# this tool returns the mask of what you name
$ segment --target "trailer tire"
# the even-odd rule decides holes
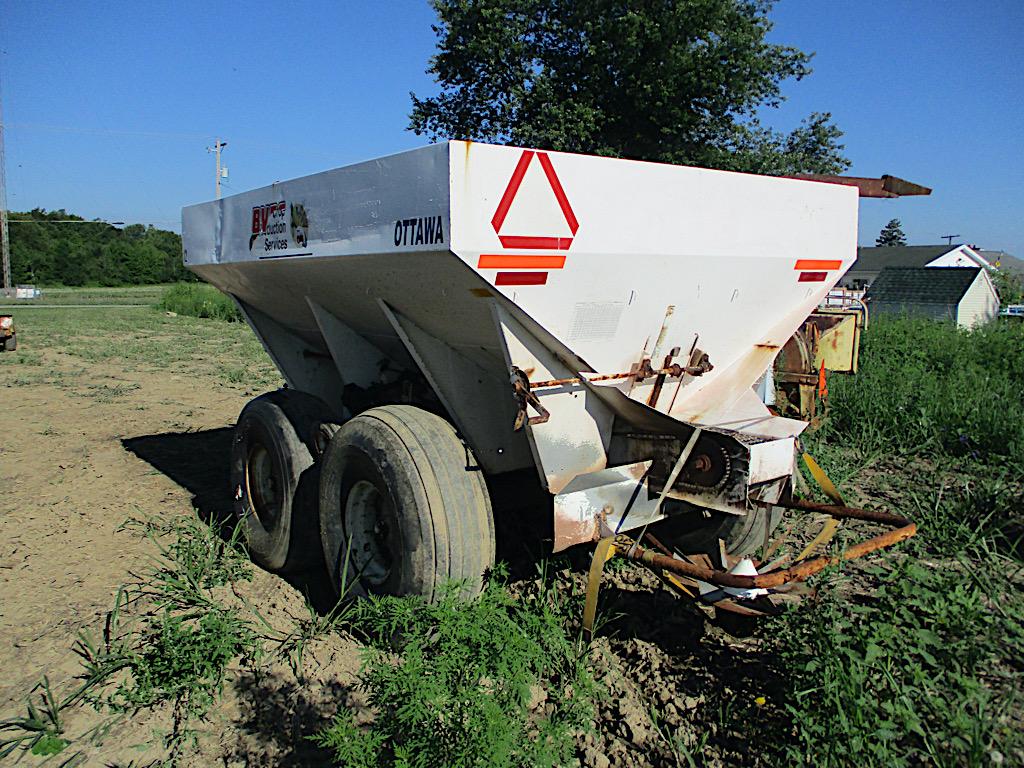
[[[325,404],[313,396],[293,390],[280,390],[257,397],[245,406],[239,418],[232,443],[231,470],[235,517],[241,526],[244,540],[252,559],[266,569],[277,572],[289,572],[319,564],[320,548],[317,542],[316,503],[317,499],[319,450],[338,428]]]
[[[750,555],[763,545],[766,535],[770,536],[782,519],[783,507],[771,506],[766,510],[760,507],[754,509],[743,516],[733,515],[712,510],[705,510],[707,517],[697,523],[692,517],[701,511],[687,505],[690,509],[669,517],[654,530],[665,544],[685,554],[692,554],[714,550],[717,546],[717,539],[723,539],[727,554],[739,557]]]
[[[320,530],[324,556],[334,589],[343,599],[351,594],[415,594],[432,601],[440,597],[442,585],[451,579],[464,583],[462,594],[468,597],[481,591],[483,574],[494,564],[495,548],[493,515],[483,473],[448,421],[421,409],[401,404],[372,408],[344,424],[331,441],[323,458],[320,481]]]
[[[15,351],[17,348],[17,341],[16,334],[13,334],[7,338],[4,347],[5,351]]]

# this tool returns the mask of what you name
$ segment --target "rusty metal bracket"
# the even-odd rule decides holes
[[[516,366],[511,366],[511,382],[513,386],[513,394],[518,406],[518,410],[514,425],[514,431],[519,431],[526,424],[533,425],[546,423],[550,418],[550,413],[544,408],[539,399],[531,390],[529,380],[526,374]],[[527,409],[531,405],[539,415],[527,418]]]
[[[848,548],[837,556],[823,556],[799,562],[788,568],[771,570],[755,576],[746,576],[700,566],[659,553],[636,544],[618,553],[623,557],[684,576],[720,586],[743,589],[776,588],[803,581],[833,565],[858,558],[912,537],[917,532],[917,526],[905,518],[889,513],[835,505],[818,504],[802,500],[793,500],[779,505],[798,510],[827,514],[836,519],[857,519],[888,526],[893,529]]]
[[[585,378],[579,376],[566,378],[528,382],[531,389],[542,389],[573,385],[585,382],[591,383],[632,378],[639,382],[654,377],[682,378],[683,374],[698,377],[712,370],[714,366],[709,361],[707,354],[699,351],[699,355],[693,365],[681,366],[677,364],[672,364],[660,369],[652,369],[649,359],[644,359],[640,365],[635,365],[631,371],[618,373],[593,375]]]

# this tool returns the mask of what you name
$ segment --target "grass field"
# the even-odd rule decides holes
[[[170,286],[158,285],[142,285],[138,286],[70,288],[55,287],[42,289],[42,294],[39,298],[28,300],[6,301],[0,300],[3,306],[15,309],[20,306],[28,306],[37,304],[48,305],[88,304],[92,305],[125,304],[154,305],[159,301]]]
[[[0,685],[0,757],[23,754],[26,766],[76,758],[77,764],[476,765],[771,766],[1024,765],[1024,602],[1022,469],[1024,328],[1000,325],[970,334],[928,324],[877,321],[866,336],[860,375],[830,380],[829,418],[805,443],[839,484],[850,503],[901,512],[921,526],[914,540],[815,579],[816,596],[741,637],[706,623],[701,613],[670,596],[648,572],[621,564],[609,569],[600,606],[603,628],[590,646],[581,641],[579,624],[588,554],[570,554],[494,580],[483,597],[469,605],[453,598],[434,608],[407,599],[366,602],[332,610],[316,598],[315,580],[286,582],[247,564],[230,532],[202,522],[231,508],[224,467],[233,419],[249,397],[279,385],[279,376],[245,324],[185,316],[190,299],[168,316],[161,291],[108,293],[110,304],[146,294],[146,306],[99,309],[32,309],[18,315],[20,350],[0,355],[0,483],[9,490],[0,505],[0,666],[13,672]],[[839,542],[871,530],[852,525]]]

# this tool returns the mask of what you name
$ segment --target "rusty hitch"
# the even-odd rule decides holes
[[[517,415],[514,423],[513,430],[518,432],[525,424],[534,425],[546,423],[550,418],[550,413],[544,408],[539,399],[531,390],[531,386],[527,375],[516,366],[512,366],[510,380],[513,387],[513,396],[517,405]],[[528,407],[532,407],[537,412],[538,416],[528,416]]]
[[[724,587],[743,589],[774,589],[805,580],[832,565],[858,558],[912,537],[917,531],[917,525],[898,515],[837,505],[818,504],[802,500],[793,500],[780,505],[794,509],[825,514],[837,519],[857,519],[887,526],[893,529],[847,548],[837,556],[823,556],[803,560],[787,568],[775,569],[753,576],[740,575],[702,566],[645,548],[634,542],[629,548],[619,548],[616,554],[652,567],[662,569],[689,578]]]

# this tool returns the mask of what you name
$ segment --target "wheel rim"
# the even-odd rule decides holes
[[[354,484],[347,495],[344,514],[345,530],[350,540],[350,558],[362,580],[374,588],[385,584],[390,576],[393,560],[393,555],[389,540],[395,523],[388,500],[373,483],[362,479]],[[342,558],[345,550],[343,546]]]
[[[271,528],[279,515],[281,487],[272,456],[268,449],[261,443],[256,442],[250,448],[246,463],[246,482],[247,494],[254,513],[264,528]]]

